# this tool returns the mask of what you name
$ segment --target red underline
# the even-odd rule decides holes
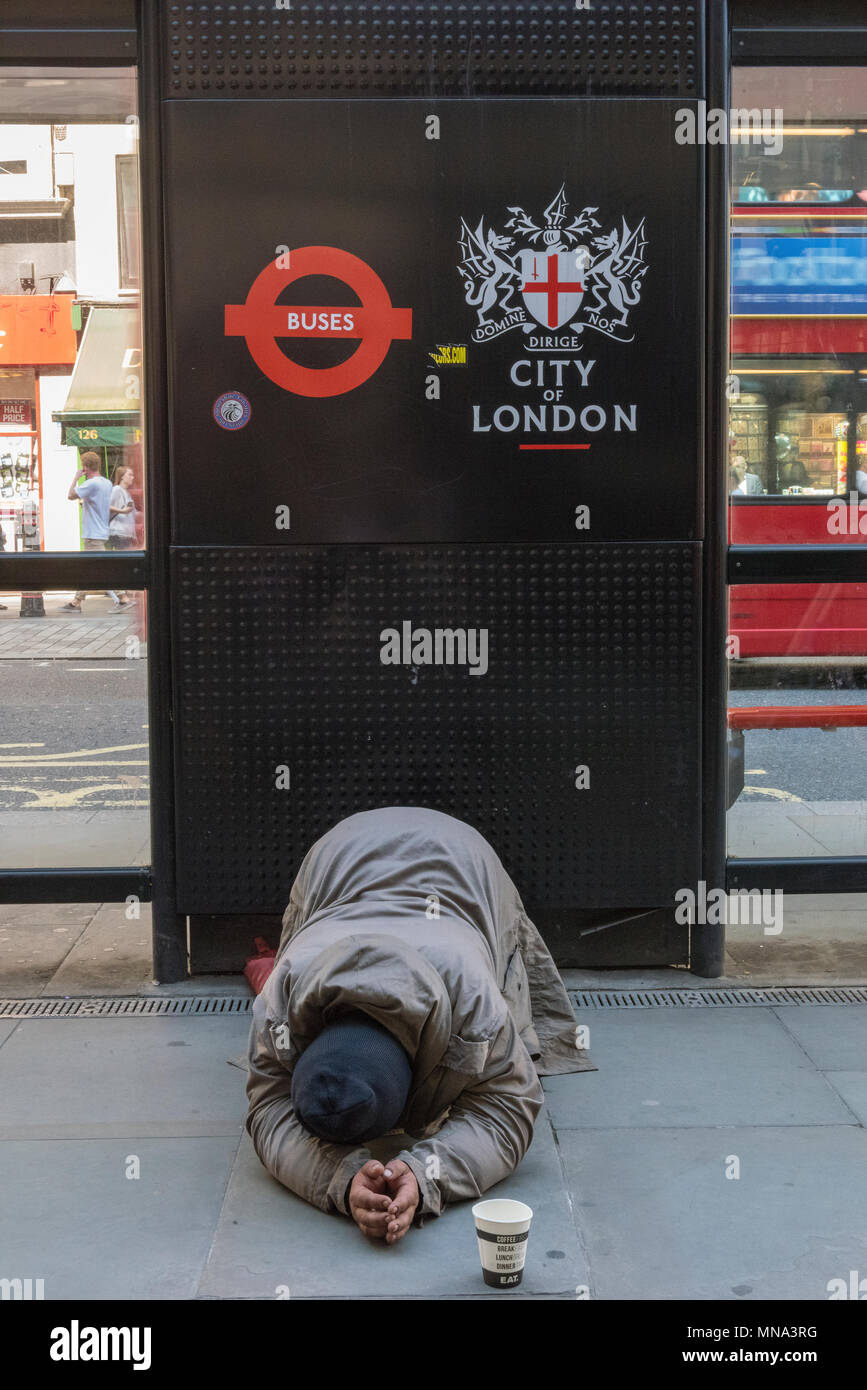
[[[520,450],[585,450],[591,448],[587,442],[582,444],[541,444],[537,445],[525,444],[518,445]]]

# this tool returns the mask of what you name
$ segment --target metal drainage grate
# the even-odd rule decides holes
[[[119,1017],[123,1018],[172,1016],[250,1015],[254,1001],[252,997],[218,996],[190,996],[186,997],[136,997],[0,999],[0,1019],[66,1018]]]
[[[826,987],[725,988],[699,990],[685,989],[609,990],[570,990],[569,994],[576,1008],[584,1010],[615,1010],[649,1008],[751,1007],[809,1004],[818,1005],[867,1004],[867,987],[852,986]]]
[[[771,987],[763,989],[727,988],[700,990],[685,989],[609,990],[570,990],[569,994],[576,1008],[583,1010],[614,1010],[652,1008],[751,1007],[806,1004],[821,1005],[867,1004],[867,987],[848,986],[830,987]],[[136,997],[0,999],[0,1019],[69,1018],[112,1017],[116,1018],[155,1017],[247,1016],[252,1013],[254,997],[216,996],[192,996],[188,997]]]

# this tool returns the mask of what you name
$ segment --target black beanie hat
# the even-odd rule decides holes
[[[411,1078],[411,1066],[408,1054],[388,1030],[363,1013],[355,1012],[327,1025],[301,1055],[293,1070],[291,1100],[299,1120],[305,1128],[320,1138],[337,1144],[358,1144],[381,1135],[394,1127],[406,1104]]]

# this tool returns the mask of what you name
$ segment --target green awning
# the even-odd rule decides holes
[[[62,410],[52,413],[52,419],[61,423],[61,443],[83,449],[141,442],[140,389],[141,368],[140,319],[138,307],[117,306],[91,309],[74,367],[67,398]]]
[[[113,416],[110,423],[94,422],[93,417],[89,417],[86,424],[75,424],[67,419],[62,419],[62,444],[74,446],[82,451],[108,446],[119,446],[141,442],[142,434],[139,426],[117,424],[117,416]]]

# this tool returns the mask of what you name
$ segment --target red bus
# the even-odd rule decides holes
[[[731,359],[729,449],[730,540],[733,545],[867,543],[867,131],[851,127],[858,148],[846,146],[846,159],[858,161],[846,187],[766,189],[751,182],[733,189]],[[867,658],[867,549],[864,583],[735,585],[730,594],[730,652],[734,661]],[[815,127],[808,155],[828,154],[817,133],[825,128],[830,148],[846,139],[838,127]],[[733,149],[733,168],[753,177],[757,159]],[[757,168],[767,182],[769,160]]]

